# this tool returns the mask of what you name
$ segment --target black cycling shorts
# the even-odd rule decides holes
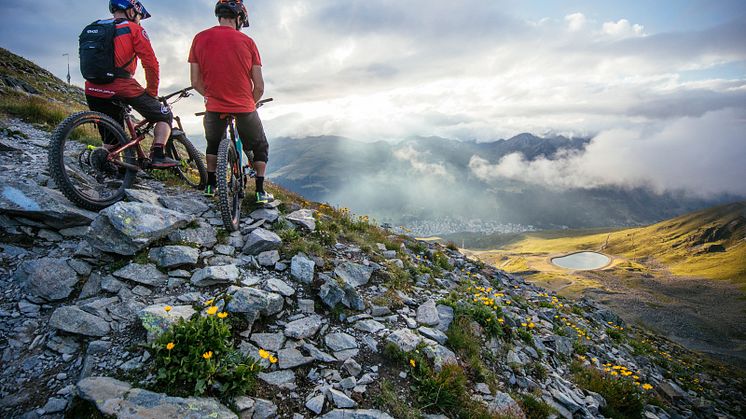
[[[86,95],[88,105],[91,110],[104,113],[119,123],[124,127],[124,109],[112,102],[117,101],[130,105],[135,110],[142,115],[145,120],[152,122],[165,122],[171,126],[173,115],[170,109],[164,106],[155,98],[144,92],[141,96],[130,98],[123,98],[115,96],[109,99],[100,98],[92,96]]]
[[[262,124],[257,112],[248,113],[234,113],[236,127],[239,135],[242,140],[244,152],[248,155],[250,151],[253,152],[253,160],[260,162],[268,162],[268,157],[269,147]],[[206,155],[217,155],[220,142],[224,135],[226,129],[227,123],[226,119],[221,119],[221,115],[225,115],[225,113],[213,112],[208,111],[205,115],[204,120],[205,135],[207,143]]]

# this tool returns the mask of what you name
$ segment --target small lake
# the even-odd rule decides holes
[[[590,270],[602,268],[608,264],[612,260],[607,256],[599,253],[586,251],[587,252],[580,252],[561,257],[551,259],[551,262],[556,265],[567,269],[578,270]]]

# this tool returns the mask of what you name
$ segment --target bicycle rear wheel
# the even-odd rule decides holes
[[[225,138],[220,142],[217,158],[217,170],[216,174],[217,182],[217,192],[222,219],[226,230],[231,231],[238,231],[240,224],[240,216],[243,185],[242,174],[238,159],[238,155],[233,142],[229,138]]]
[[[56,129],[51,137],[48,158],[48,165],[50,174],[59,189],[70,201],[83,208],[94,211],[98,211],[115,203],[123,198],[126,190],[133,182],[137,171],[124,169],[114,164],[107,158],[109,153],[102,145],[106,144],[124,145],[128,142],[121,125],[103,113],[91,111],[82,111],[74,114],[65,119]],[[117,159],[133,165],[136,164],[135,150],[131,147],[121,152]]]
[[[172,136],[165,150],[166,156],[180,162],[179,166],[173,168],[177,175],[189,185],[194,188],[202,188],[207,182],[207,173],[204,158],[182,132]]]

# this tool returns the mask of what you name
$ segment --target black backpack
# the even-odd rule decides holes
[[[85,27],[79,37],[79,52],[81,73],[86,80],[98,84],[107,84],[112,82],[117,78],[129,78],[132,76],[124,69],[135,59],[135,55],[122,67],[115,67],[114,39],[117,34],[116,25],[124,20],[111,19],[94,22]]]

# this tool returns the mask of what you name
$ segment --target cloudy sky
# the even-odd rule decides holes
[[[269,136],[340,135],[366,141],[382,139],[393,140],[415,135],[484,141],[505,138],[523,132],[596,136],[595,155],[569,156],[559,164],[574,166],[592,157],[596,163],[611,160],[626,180],[634,177],[611,145],[641,144],[623,157],[634,160],[656,152],[659,156],[640,163],[643,177],[664,175],[643,163],[654,165],[675,149],[696,145],[692,153],[679,153],[681,158],[698,160],[710,144],[732,163],[719,172],[743,175],[746,148],[746,0],[636,0],[624,1],[572,0],[534,1],[512,0],[281,0],[259,0],[248,2],[252,25],[246,32],[256,40],[263,58],[268,95],[277,101],[261,111]],[[0,6],[0,45],[37,62],[64,79],[66,71],[64,52],[70,52],[73,83],[82,84],[77,65],[77,35],[84,24],[107,15],[106,1],[67,2],[38,0],[31,7],[26,0],[3,0]],[[144,22],[162,65],[162,93],[188,85],[187,55],[193,34],[214,24],[213,0],[144,0],[154,17]],[[568,176],[566,167],[535,167],[516,156],[505,162],[472,161],[475,174],[510,177],[523,170],[536,174],[530,178],[543,183],[557,174]],[[176,110],[184,115],[201,107],[196,97]],[[187,131],[200,132],[200,121],[187,117]],[[737,183],[723,175],[704,184]],[[679,172],[665,169],[665,176],[676,179]]]

